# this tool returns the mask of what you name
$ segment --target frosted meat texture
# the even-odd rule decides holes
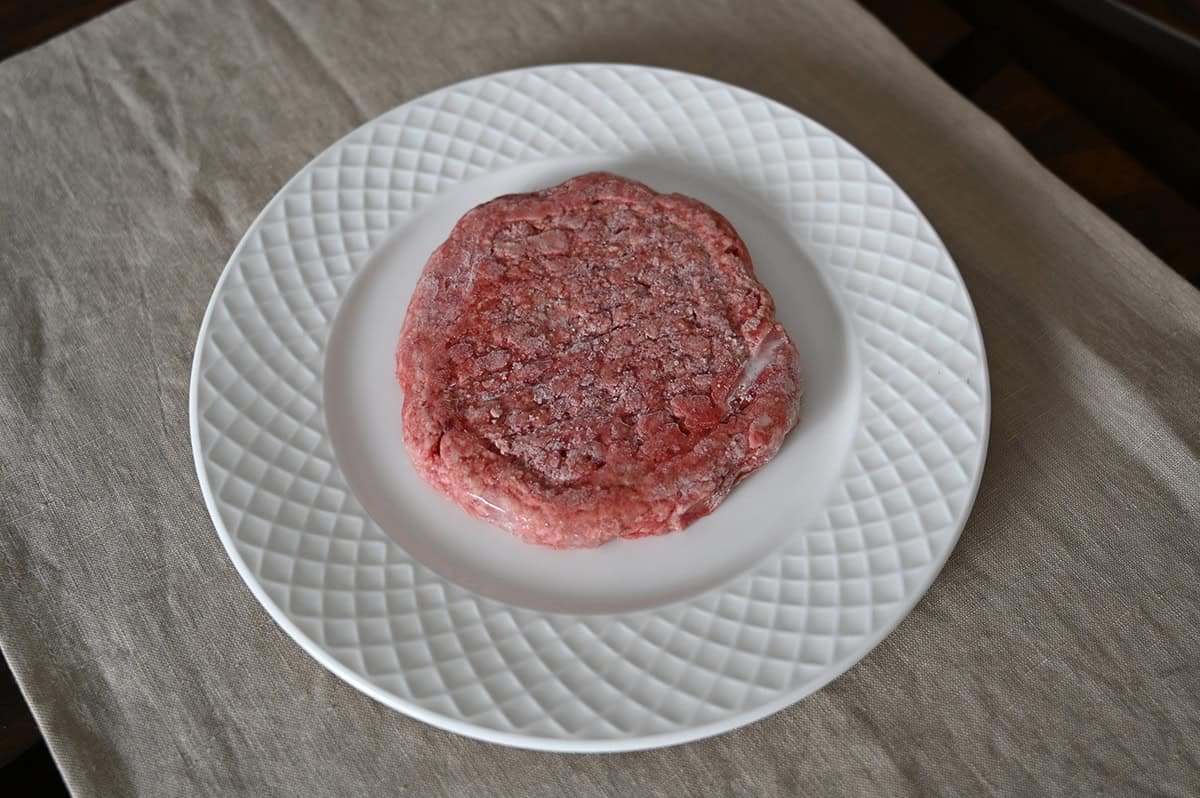
[[[420,475],[467,511],[533,543],[563,548],[598,546],[610,540],[674,532],[714,510],[735,484],[772,459],[800,416],[802,382],[797,349],[775,316],[772,298],[755,277],[747,249],[729,222],[707,205],[681,194],[659,194],[641,183],[607,173],[591,173],[535,193],[501,197],[467,212],[424,268],[404,321],[397,352],[397,375],[404,392],[404,443]]]

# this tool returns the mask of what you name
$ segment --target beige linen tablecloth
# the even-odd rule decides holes
[[[863,10],[847,1],[679,2],[207,2],[142,0],[0,66],[0,641],[70,786],[78,796],[257,795],[561,796],[844,794],[1198,794],[1200,788],[1200,296],[1128,235],[1036,164],[1005,132],[945,86]],[[240,235],[271,195],[318,151],[360,123],[416,95],[470,76],[523,65],[586,60],[640,62],[704,73],[769,95],[821,121],[867,152],[909,192],[937,227],[963,273],[982,322],[995,400],[990,454],[977,504],[955,553],[926,598],[892,636],[837,682],[797,705],[734,733],[670,749],[619,755],[558,755],[506,749],[435,730],[367,699],[323,670],[277,628],[243,585],[222,550],[199,495],[188,438],[187,385],[195,335],[216,279]]]

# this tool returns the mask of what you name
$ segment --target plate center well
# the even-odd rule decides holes
[[[328,343],[323,380],[326,418],[335,454],[351,488],[373,520],[413,558],[464,588],[509,603],[549,612],[580,613],[628,612],[662,605],[712,589],[744,572],[807,526],[843,467],[859,412],[857,352],[843,316],[823,280],[780,214],[763,202],[739,193],[729,180],[656,157],[620,156],[580,156],[524,164],[454,185],[416,210],[370,257],[341,304]],[[467,210],[498,195],[536,190],[598,168],[643,181],[658,191],[680,191],[707,203],[730,219],[748,246],[758,275],[775,298],[778,316],[797,344],[806,376],[802,419],[774,460],[735,489],[717,511],[680,532],[659,537],[613,542],[592,550],[557,551],[520,542],[506,532],[472,518],[420,479],[409,460],[401,438],[402,393],[393,373],[395,349],[410,296],[426,260]]]

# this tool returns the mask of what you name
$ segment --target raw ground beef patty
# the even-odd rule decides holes
[[[411,459],[422,477],[471,513],[532,542],[557,547],[593,547],[615,538],[655,535],[677,530],[713,511],[734,486],[773,457],[800,414],[801,379],[796,348],[774,315],[772,298],[754,276],[747,249],[729,222],[703,203],[679,194],[662,195],[637,182],[606,173],[591,173],[535,193],[500,197],[467,213],[431,257],[419,279],[402,328],[397,355],[397,375],[404,392],[403,434]]]

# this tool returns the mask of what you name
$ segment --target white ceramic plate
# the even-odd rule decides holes
[[[851,145],[803,115],[755,94],[705,78],[637,66],[560,64],[473,79],[409,102],[354,131],[310,163],[272,200],[241,241],[217,285],[198,338],[191,385],[192,438],[199,479],[219,536],[249,587],[276,621],[323,665],[376,700],[440,727],[487,740],[524,747],[568,751],[616,751],[670,745],[725,731],[772,713],[815,691],[857,661],[899,623],[935,578],[963,527],[981,476],[990,414],[987,375],[978,324],[958,271],[928,222],[895,184]],[[468,208],[501,194],[531,190],[600,168],[697,197],[724,213],[739,230],[806,364],[805,416],[776,459],[741,485],[717,511],[681,533],[565,553],[529,546],[464,514],[417,478],[399,440],[401,394],[393,376],[394,346],[413,285],[429,254]]]

